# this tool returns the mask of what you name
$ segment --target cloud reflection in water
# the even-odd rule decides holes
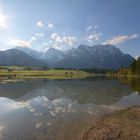
[[[73,101],[67,98],[58,98],[53,100],[49,100],[47,97],[43,96],[39,96],[35,98],[25,101],[17,101],[10,99],[1,97],[0,100],[0,136],[2,140],[3,138],[3,131],[8,134],[6,137],[10,138],[12,134],[13,137],[13,131],[25,130],[26,129],[25,135],[27,136],[36,133],[36,135],[43,132],[41,130],[45,130],[44,134],[48,133],[48,135],[54,131],[56,131],[55,129],[63,126],[63,128],[67,128],[67,124],[72,129],[73,127],[77,127],[77,125],[81,126],[85,124],[89,118],[91,119],[95,118],[104,114],[110,113],[117,110],[127,107],[135,105],[140,105],[140,96],[135,92],[128,96],[123,97],[121,100],[112,105],[97,105],[92,103],[84,104],[80,104],[76,101]],[[19,136],[24,138],[26,137],[19,133],[22,133],[21,132],[17,132]],[[21,120],[22,117],[22,122]],[[39,130],[41,131],[36,131]],[[8,132],[10,131],[11,133]]]

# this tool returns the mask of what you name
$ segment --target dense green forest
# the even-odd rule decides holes
[[[132,63],[129,68],[122,68],[118,71],[118,75],[140,75],[140,57]]]
[[[132,73],[135,74],[140,74],[140,57],[132,63],[130,67]]]

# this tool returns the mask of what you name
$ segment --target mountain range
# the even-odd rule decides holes
[[[20,47],[15,47],[14,49],[10,49],[5,51],[1,51],[0,54],[0,65],[14,65],[33,66],[47,66],[51,67],[68,68],[79,68],[77,69],[84,68],[95,68],[114,69],[118,69],[122,67],[127,67],[134,61],[133,57],[127,54],[122,53],[118,48],[112,45],[97,45],[91,46],[85,45],[81,45],[76,48],[73,48],[69,50],[65,51],[61,51],[54,48],[51,48],[44,52],[39,52],[30,48]]]
[[[8,66],[12,65],[17,66],[15,65],[20,66],[42,66],[46,65],[43,61],[36,59],[28,55],[22,51],[21,51],[17,49],[11,49],[4,51],[0,51],[0,65],[10,65]]]

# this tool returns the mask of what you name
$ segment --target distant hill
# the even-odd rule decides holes
[[[11,49],[4,51],[0,51],[0,65],[12,65],[27,66],[44,66],[45,64],[45,63],[39,60],[35,59],[32,57],[28,55],[22,51],[21,51],[17,49]]]

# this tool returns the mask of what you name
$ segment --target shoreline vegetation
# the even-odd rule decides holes
[[[46,79],[51,80],[74,80],[92,78],[104,78],[112,80],[113,79],[117,79],[123,83],[121,84],[129,84],[133,90],[139,92],[140,94],[140,74],[134,74],[132,73],[128,75],[129,74],[120,73],[120,69],[119,71],[108,70],[98,69],[59,69],[49,69],[45,67],[41,68],[42,67],[31,67],[13,66],[0,66],[0,83],[9,83],[24,82],[34,80],[42,79],[42,80]]]
[[[120,69],[119,71],[102,69],[60,69],[49,69],[46,67],[33,67],[15,66],[0,66],[0,83],[5,82],[17,82],[29,80],[36,79],[74,79],[82,79],[90,77],[106,77],[110,79],[116,78],[126,83],[128,83],[134,78],[140,78],[140,74],[138,73],[133,73],[132,74],[131,69],[125,68]]]
[[[34,68],[27,69],[23,69],[23,67],[13,66],[1,66],[0,69],[0,82],[13,82],[24,81],[34,79],[81,79],[92,76],[93,74],[80,70],[71,70],[67,69],[63,70],[59,69],[58,70],[54,69],[46,69],[48,70],[40,69],[32,69]]]

